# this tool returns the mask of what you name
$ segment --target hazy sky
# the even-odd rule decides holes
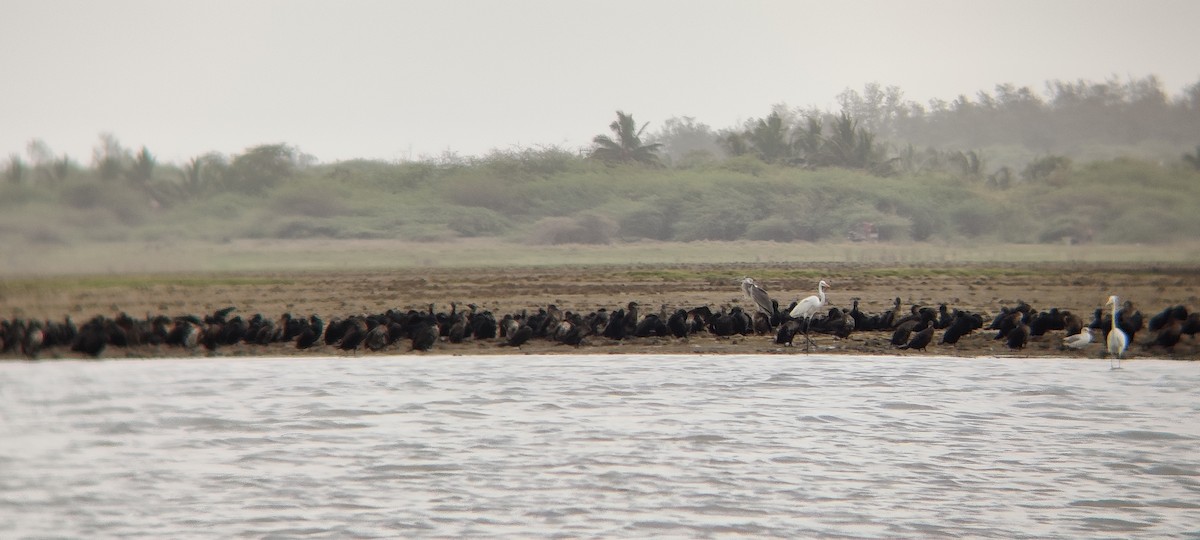
[[[774,103],[835,109],[836,94],[872,82],[899,87],[916,102],[992,90],[1000,82],[1043,90],[1046,81],[1158,76],[1171,96],[1200,79],[1199,2],[1194,0],[812,1],[322,1],[1,0],[0,15],[0,162],[36,138],[86,164],[101,132],[110,132],[127,148],[146,147],[161,160],[179,162],[209,151],[237,153],[257,144],[288,142],[326,162],[354,158],[402,159],[437,155],[448,149],[466,155],[537,145],[586,146],[623,109],[655,130],[671,116],[690,116],[719,130],[768,113]]]

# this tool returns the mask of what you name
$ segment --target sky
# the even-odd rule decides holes
[[[1170,96],[1199,81],[1200,2],[1192,0],[958,0],[685,1],[433,0],[362,1],[256,0],[2,0],[0,14],[0,163],[40,138],[54,153],[88,164],[103,132],[134,151],[144,146],[161,161],[179,163],[209,152],[236,154],[256,145],[286,143],[324,162],[363,158],[391,161],[551,146],[583,148],[624,110],[654,133],[669,118],[686,116],[717,129],[735,127],[748,119],[766,116],[775,103],[837,111],[837,94],[872,83],[901,88],[906,99],[920,103],[988,91],[1005,82],[1043,92],[1046,82],[1159,77]]]

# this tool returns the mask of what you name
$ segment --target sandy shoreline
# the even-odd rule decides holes
[[[988,321],[1003,308],[1023,300],[1039,310],[1066,309],[1078,314],[1086,324],[1111,293],[1132,301],[1147,319],[1171,305],[1200,306],[1200,273],[1189,267],[1133,264],[911,265],[820,264],[798,269],[793,264],[749,264],[604,265],[548,267],[458,268],[355,272],[350,271],[165,274],[120,278],[100,276],[10,280],[0,282],[0,318],[60,320],[69,315],[78,325],[96,315],[112,317],[124,311],[132,316],[206,314],[232,305],[243,318],[258,314],[273,319],[286,312],[296,316],[318,315],[325,320],[407,309],[449,311],[451,301],[462,307],[471,302],[496,314],[530,312],[554,303],[561,309],[586,313],[601,308],[613,310],[633,301],[643,306],[643,313],[658,312],[662,305],[687,309],[705,305],[714,310],[737,305],[753,310],[737,283],[743,275],[753,276],[783,305],[814,293],[817,279],[829,281],[828,304],[847,308],[858,297],[861,311],[874,314],[890,308],[897,296],[906,310],[914,304],[979,312]],[[804,354],[803,348],[775,345],[773,335],[720,337],[699,333],[684,340],[663,337],[629,338],[619,341],[592,335],[578,348],[536,339],[517,349],[499,346],[499,340],[436,344],[430,354]],[[1103,357],[1101,344],[1082,351],[1061,351],[1062,331],[1031,339],[1025,349],[1012,352],[987,329],[966,336],[956,346],[938,345],[942,331],[937,331],[927,354],[962,357]],[[103,358],[219,356],[356,356],[326,345],[300,352],[290,342],[265,345],[237,344],[213,352],[166,347],[108,348]],[[838,354],[910,354],[890,346],[891,331],[855,332],[845,339],[815,334],[816,352]],[[1187,335],[1171,351],[1141,345],[1154,336],[1143,330],[1130,346],[1128,358],[1200,359],[1200,345]],[[358,351],[357,357],[384,354],[418,354],[403,340],[379,352]],[[83,358],[64,347],[43,352],[41,358]],[[18,352],[0,358],[24,358]]]

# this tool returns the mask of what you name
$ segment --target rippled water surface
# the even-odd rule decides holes
[[[760,537],[1200,537],[1200,362],[1129,361],[1113,372],[1104,360],[1012,360],[827,356],[586,356],[372,357],[373,358],[18,362],[0,364],[0,537],[254,538],[531,537],[699,537],[745,535]]]

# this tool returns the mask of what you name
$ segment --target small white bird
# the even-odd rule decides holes
[[[812,344],[812,342],[808,335],[808,329],[811,318],[817,313],[821,311],[826,302],[826,296],[824,291],[829,285],[822,279],[818,285],[818,294],[804,298],[797,303],[795,307],[791,310],[790,315],[793,319],[802,319],[805,321],[804,328],[804,333],[806,341],[806,353]]]
[[[1128,338],[1124,332],[1117,326],[1118,315],[1120,310],[1120,304],[1119,299],[1115,294],[1109,297],[1106,305],[1112,305],[1112,314],[1111,321],[1112,325],[1107,337],[1107,350],[1110,356],[1110,369],[1120,369],[1120,361],[1128,346]],[[1112,362],[1115,358],[1115,364]]]
[[[1082,349],[1091,344],[1093,340],[1093,336],[1088,328],[1083,328],[1080,333],[1064,337],[1063,342],[1064,347],[1077,350]]]

